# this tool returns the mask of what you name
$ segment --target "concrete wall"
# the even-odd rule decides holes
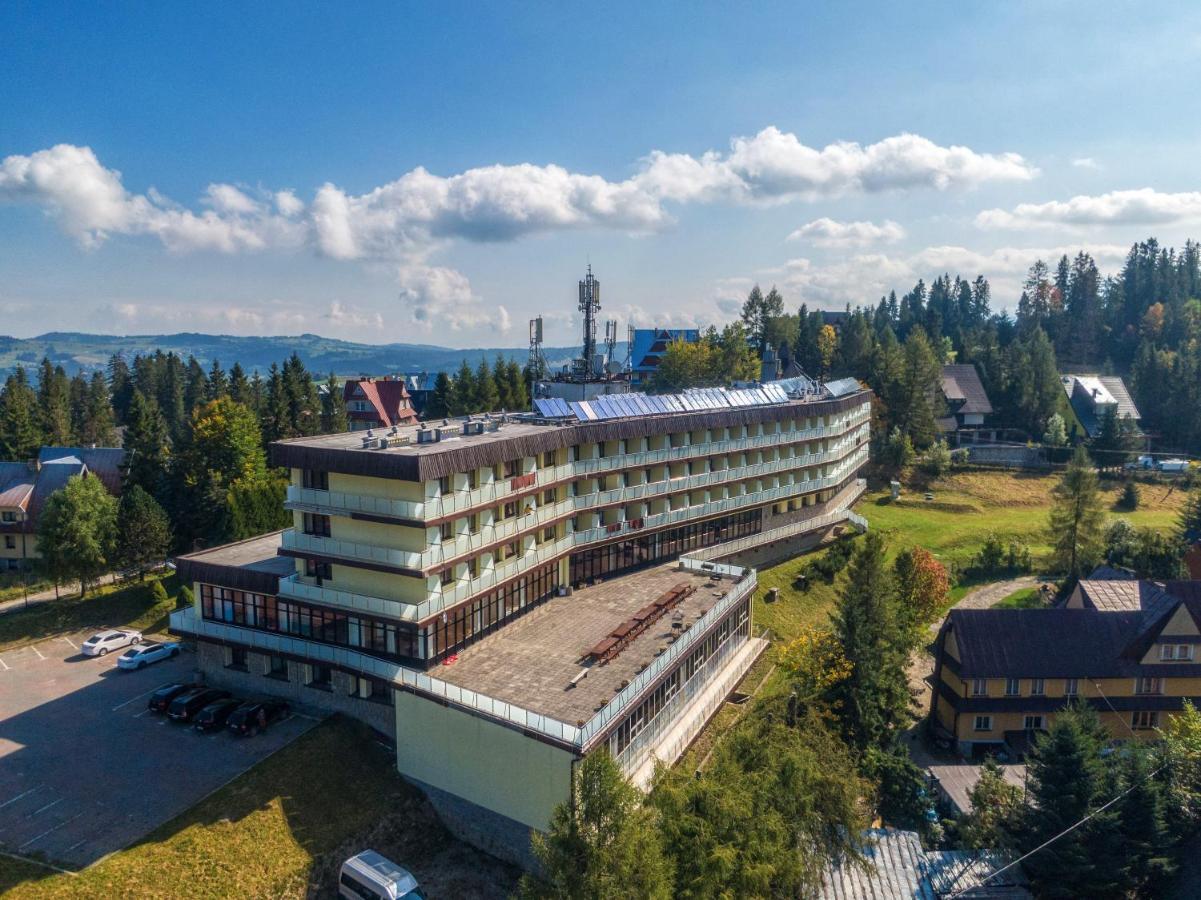
[[[406,692],[397,693],[396,723],[397,765],[402,775],[460,797],[470,798],[475,804],[530,828],[546,829],[555,806],[569,799],[573,753],[476,715]]]
[[[332,673],[330,691],[307,685],[308,675],[304,664],[291,660],[287,660],[287,679],[268,675],[270,663],[268,655],[247,651],[247,667],[245,671],[229,668],[232,648],[201,640],[197,644],[197,665],[206,683],[229,690],[237,695],[246,697],[265,696],[279,697],[288,700],[293,706],[326,713],[339,712],[365,722],[390,740],[395,731],[395,709],[390,705],[358,696],[360,687],[357,679],[346,673],[336,670]]]

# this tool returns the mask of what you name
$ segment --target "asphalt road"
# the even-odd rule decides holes
[[[296,715],[253,738],[237,738],[223,731],[206,736],[147,711],[148,695],[164,682],[191,680],[194,657],[190,652],[132,673],[115,669],[116,653],[104,658],[86,658],[77,649],[84,633],[0,653],[0,848],[21,855],[37,855],[70,868],[82,867],[141,838],[309,728],[315,720]]]

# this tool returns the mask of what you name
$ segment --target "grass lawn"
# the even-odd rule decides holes
[[[503,896],[515,887],[515,873],[487,856],[462,846],[444,831],[418,791],[395,774],[393,754],[377,744],[366,725],[336,717],[321,724],[127,850],[114,854],[76,875],[32,872],[32,866],[0,856],[0,889],[10,898],[103,897],[294,898],[335,895],[338,865],[348,856],[370,845],[411,869],[433,896]]]
[[[55,587],[52,582],[31,573],[27,576],[29,580],[27,586],[23,580],[23,576],[19,573],[6,573],[0,576],[0,602],[17,599],[25,596],[26,592],[31,594]]]
[[[1042,608],[1046,605],[1039,589],[1035,587],[1018,590],[1010,594],[997,603],[993,608],[1006,609],[1033,609]]]
[[[153,584],[160,577],[151,575],[143,582],[108,585],[97,589],[84,598],[75,597],[41,603],[0,615],[0,651],[58,636],[98,627],[130,627],[147,633],[166,632],[167,616],[175,607],[179,585],[175,574],[161,578],[169,598],[166,602],[156,604],[151,593]]]

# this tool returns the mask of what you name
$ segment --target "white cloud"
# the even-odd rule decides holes
[[[350,326],[358,328],[370,328],[381,329],[385,327],[385,321],[383,315],[378,312],[372,312],[334,300],[331,304],[325,317],[336,326]]]
[[[815,150],[793,135],[770,126],[751,137],[735,137],[728,153],[710,151],[699,156],[652,151],[627,180],[615,181],[549,164],[490,165],[442,177],[419,167],[363,194],[351,194],[332,183],[321,185],[308,206],[292,191],[247,190],[224,182],[209,185],[195,210],[177,203],[149,187],[144,194],[127,191],[119,171],[104,167],[90,148],[64,144],[0,161],[0,200],[41,206],[63,231],[85,247],[96,247],[113,236],[154,236],[171,252],[205,251],[237,253],[308,248],[331,259],[385,263],[397,267],[401,301],[417,325],[509,328],[509,313],[475,296],[464,274],[428,263],[430,256],[454,241],[511,241],[530,235],[588,228],[647,234],[673,223],[667,205],[710,202],[771,203],[855,193],[924,188],[972,187],[987,181],[1028,181],[1037,171],[1016,153],[988,154],[957,146],[943,147],[917,135],[902,134],[868,145],[840,141]],[[902,232],[894,222],[848,224],[842,240],[847,246],[867,239],[864,227],[881,228],[880,241]]]
[[[1100,170],[1102,167],[1098,161],[1091,157],[1081,157],[1070,160],[1073,167],[1091,170]]]
[[[824,217],[807,223],[789,234],[787,239],[791,241],[803,241],[824,247],[845,247],[864,246],[875,243],[893,243],[905,237],[906,233],[903,227],[891,220],[886,220],[878,225],[870,221],[860,221],[842,222]]]
[[[1031,203],[1020,204],[1011,211],[993,209],[980,212],[975,219],[977,227],[1014,229],[1073,226],[1079,227],[1115,225],[1159,225],[1201,222],[1201,192],[1166,193],[1150,188],[1114,191],[1099,195],[1078,195],[1066,201],[1051,201],[1039,204]]]

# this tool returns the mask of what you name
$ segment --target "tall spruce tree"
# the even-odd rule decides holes
[[[434,386],[424,411],[424,418],[429,419],[443,418],[449,415],[451,406],[453,402],[453,386],[451,378],[446,372],[439,372],[436,376]]]
[[[1083,447],[1077,447],[1074,454],[1058,484],[1052,489],[1053,505],[1049,513],[1050,537],[1053,550],[1052,560],[1056,570],[1074,578],[1081,577],[1101,560],[1104,540],[1104,514],[1096,473]]]
[[[206,400],[214,400],[229,394],[229,380],[218,359],[213,358],[208,374]]]
[[[37,397],[29,383],[25,368],[19,365],[7,378],[0,394],[0,450],[6,460],[27,461],[35,458],[42,443],[42,432],[37,411]]]
[[[144,578],[146,571],[165,559],[171,545],[171,529],[167,514],[151,495],[139,485],[131,484],[123,491],[117,514],[117,560],[121,566],[138,571],[140,578]]]
[[[322,427],[325,433],[342,433],[350,430],[343,386],[338,380],[335,374],[331,371],[327,379],[324,400]]]
[[[107,366],[107,379],[112,405],[116,418],[117,424],[125,424],[134,389],[134,385],[129,367],[122,352],[118,351],[110,357]]]
[[[244,370],[239,362],[235,362],[229,372],[228,394],[233,400],[246,406],[259,414],[260,412],[252,392],[251,382],[247,378]]]
[[[140,486],[153,496],[163,497],[164,479],[167,472],[170,458],[170,439],[167,425],[155,401],[147,398],[140,391],[135,389],[132,396],[127,425],[124,433],[125,467],[124,484],[126,488],[132,485]]]
[[[449,409],[449,415],[458,416],[465,415],[473,411],[476,394],[475,381],[474,375],[466,359],[463,359],[454,377],[448,405]]]
[[[69,446],[72,442],[70,395],[69,382],[65,372],[61,366],[53,367],[48,357],[43,357],[39,370],[39,381],[37,397],[44,442],[51,446]]]
[[[108,447],[114,446],[116,441],[115,418],[112,406],[107,382],[103,373],[96,371],[88,382],[86,396],[84,402],[84,414],[78,436],[81,444]]]
[[[474,385],[474,394],[471,412],[481,413],[495,411],[500,408],[499,395],[497,384],[486,358],[481,358],[475,372]]]

